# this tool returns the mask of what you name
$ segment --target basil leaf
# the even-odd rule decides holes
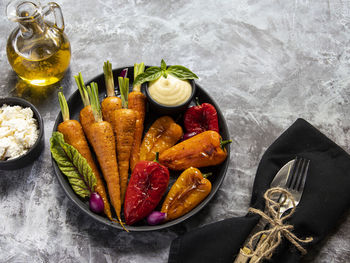
[[[143,83],[148,81],[152,81],[157,79],[161,77],[162,73],[162,72],[161,68],[157,67],[149,67],[151,68],[147,68],[145,72],[138,75],[135,80],[133,84],[134,85],[139,85]]]
[[[162,58],[161,63],[161,68],[164,72],[165,71],[167,66],[164,60]]]
[[[183,66],[177,65],[172,66],[168,67],[167,72],[172,75],[179,79],[183,80],[192,79],[198,79],[197,75],[195,74],[187,68]]]
[[[64,138],[61,132],[54,132],[50,140],[50,148],[52,155],[56,162],[61,172],[67,176],[68,180],[76,194],[83,198],[89,197],[91,193],[95,191],[96,182],[97,182],[96,178],[91,168],[88,164],[85,158],[72,146],[64,142]]]

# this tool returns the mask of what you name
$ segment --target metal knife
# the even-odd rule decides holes
[[[293,164],[294,160],[291,160],[282,167],[277,173],[272,181],[270,185],[270,187],[274,187],[283,186],[286,184],[290,170]],[[256,233],[261,231],[265,229],[265,228],[268,223],[262,217],[252,230],[246,239],[244,245],[242,249],[245,254],[250,254],[252,249],[248,248],[248,243],[252,236]],[[239,253],[236,258],[234,262],[235,263],[247,263],[250,258],[245,256],[241,253]],[[256,238],[252,243],[252,247],[256,247],[255,246],[258,241]],[[268,211],[263,211],[266,212]]]

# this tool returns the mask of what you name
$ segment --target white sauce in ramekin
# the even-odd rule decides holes
[[[169,106],[175,106],[180,105],[186,102],[190,98],[192,91],[192,87],[189,81],[185,80],[181,80],[171,75],[168,75],[167,78],[161,77],[158,79],[149,83],[148,91],[151,97],[157,102],[164,105]]]

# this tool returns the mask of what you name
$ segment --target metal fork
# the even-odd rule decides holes
[[[288,177],[286,184],[284,188],[292,194],[295,201],[295,207],[299,204],[303,193],[308,171],[310,160],[300,157],[296,157],[289,171]],[[283,204],[280,208],[280,217],[287,211],[293,207],[291,200],[282,200],[281,195],[278,199],[278,203]]]
[[[299,157],[297,157],[293,160],[292,160],[286,164],[280,169],[271,183],[269,187],[281,187],[291,192],[295,200],[295,205],[299,204],[302,194],[305,185],[306,177],[310,161]],[[252,235],[260,231],[264,230],[268,223],[260,218],[259,222],[251,232],[247,239],[243,248],[244,253],[247,254],[251,253],[251,250],[247,246],[248,241]],[[284,205],[280,207],[279,211],[281,215],[286,211],[293,207],[292,202],[287,202],[287,200],[282,200],[282,194],[273,199],[275,202],[284,203]],[[250,258],[246,256],[242,253],[239,253],[234,262],[235,263],[240,263],[253,262],[257,259],[254,257]],[[254,240],[252,243],[252,247],[254,248],[261,245],[263,241],[266,237],[264,234],[259,240]]]
[[[310,162],[310,160],[300,157],[296,157],[293,163],[288,170],[287,181],[283,188],[287,190],[293,195],[294,201],[294,205],[297,206],[301,199],[303,193],[307,175]],[[274,200],[281,204],[282,204],[279,209],[279,217],[281,218],[285,212],[290,210],[293,206],[292,200],[283,200],[282,195],[280,195]],[[267,235],[263,235],[258,242],[257,247],[261,246],[263,242]],[[252,257],[249,262],[256,262],[257,257]]]

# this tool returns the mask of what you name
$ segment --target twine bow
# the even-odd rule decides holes
[[[292,233],[293,227],[292,225],[284,224],[283,221],[292,216],[296,208],[295,201],[292,194],[283,188],[275,187],[267,190],[264,195],[266,209],[266,213],[260,210],[253,208],[249,208],[250,212],[258,214],[270,223],[270,228],[266,230],[263,230],[253,235],[248,242],[248,246],[253,251],[247,257],[256,259],[252,262],[259,262],[264,259],[270,259],[274,250],[278,247],[282,240],[282,236],[289,240],[302,254],[306,254],[308,252],[299,243],[308,243],[312,241],[313,237],[308,237],[304,239],[300,239]],[[292,202],[291,212],[282,217],[280,210],[280,208],[288,202]],[[252,244],[254,240],[260,239],[263,235],[267,236],[259,243],[255,251]],[[276,202],[276,196],[280,196],[279,200],[283,200],[280,202]]]

